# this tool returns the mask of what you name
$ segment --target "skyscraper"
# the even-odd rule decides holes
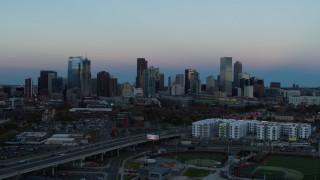
[[[148,64],[146,60],[144,59],[146,58],[137,58],[137,69],[136,84],[136,88],[144,88],[144,84],[143,86],[144,80],[144,70],[147,69]]]
[[[221,90],[225,92],[227,96],[231,96],[232,94],[232,57],[223,57],[221,58],[220,59],[220,86]]]
[[[57,77],[57,72],[53,71],[40,71],[40,77],[38,79],[38,91],[39,95],[43,96],[47,96],[51,94],[52,92],[52,77],[53,79],[56,75]]]
[[[184,74],[176,74],[176,78],[175,83],[181,85],[183,88],[184,86]]]
[[[109,93],[111,97],[115,97],[118,96],[118,87],[117,78],[113,77],[110,78],[109,89]]]
[[[78,57],[69,57],[68,66],[68,89],[74,88],[78,88],[81,89],[83,95],[85,96],[90,94],[91,84],[90,85],[91,79],[91,65],[90,60],[81,56],[76,56]]]
[[[208,76],[206,79],[206,93],[208,94],[212,94],[210,95],[214,94],[215,86],[215,80],[214,76]]]
[[[52,79],[52,93],[63,93],[63,78],[58,76],[57,76],[53,78]]]
[[[97,74],[97,96],[110,97],[109,91],[110,77],[109,73],[105,71],[102,71]]]
[[[91,92],[93,95],[97,95],[97,78],[91,78]]]
[[[83,61],[83,66],[82,77],[81,81],[82,85],[81,86],[83,95],[87,96],[91,94],[91,63],[89,59],[85,58]]]
[[[157,81],[156,90],[157,92],[162,91],[164,91],[164,74],[163,73],[159,73],[159,81]]]
[[[191,75],[196,72],[194,69],[186,69],[185,72],[185,94],[189,94],[191,91],[190,81],[191,79]]]
[[[185,72],[185,94],[188,94],[199,93],[200,91],[201,86],[200,75],[196,70],[192,69],[186,69]]]
[[[159,83],[160,77],[159,68],[155,68],[152,66],[149,68],[144,70],[144,86],[143,91],[144,89],[144,95],[147,97],[155,96],[156,92],[157,94],[156,84]]]
[[[236,61],[234,64],[234,72],[233,70],[234,74],[233,74],[234,76],[233,77],[234,87],[239,87],[239,76],[242,72],[242,63],[240,61]]]
[[[25,80],[25,89],[24,87],[25,92],[24,94],[26,98],[31,99],[33,96],[32,97],[33,93],[32,95],[33,91],[33,86],[32,79],[30,78],[26,79]]]

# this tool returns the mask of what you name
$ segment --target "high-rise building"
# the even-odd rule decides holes
[[[122,96],[127,97],[131,97],[133,94],[133,92],[131,84],[129,82],[125,82],[124,84],[123,82],[122,89]]]
[[[86,96],[90,94],[91,86],[91,65],[90,60],[81,56],[76,56],[78,57],[69,57],[68,66],[68,89],[74,88],[78,88],[81,89],[82,93],[82,95]]]
[[[199,73],[195,71],[195,72],[191,74],[190,79],[190,93],[192,94],[196,94],[201,92],[201,86],[200,75]]]
[[[25,80],[25,89],[24,87],[25,92],[24,94],[26,98],[31,99],[33,96],[33,86],[32,79],[30,78],[26,79]]]
[[[231,96],[232,94],[232,57],[223,57],[221,58],[220,59],[220,85],[221,91],[225,92],[227,96]]]
[[[236,61],[234,64],[234,69],[233,73],[234,77],[233,76],[234,87],[239,87],[239,83],[240,83],[239,75],[242,74],[242,63],[240,61]]]
[[[63,78],[58,76],[57,76],[53,78],[52,79],[52,93],[63,93]]]
[[[168,93],[171,95],[175,95],[174,91],[175,92],[174,86],[175,84],[175,78],[173,76],[169,76],[168,79]]]
[[[110,97],[114,97],[118,96],[118,87],[117,78],[113,77],[110,78],[109,90],[108,88]]]
[[[109,90],[110,79],[110,75],[109,73],[105,71],[102,71],[97,74],[97,96],[110,97]]]
[[[155,96],[157,92],[156,85],[160,79],[160,77],[159,68],[155,68],[152,66],[149,68],[144,70],[144,86],[143,91],[144,89],[144,95],[147,97]]]
[[[91,78],[91,94],[93,95],[97,95],[97,78]]]
[[[77,56],[79,57],[69,57],[68,66],[68,89],[75,88],[81,88],[81,78],[83,67],[83,60],[85,59],[81,56]]]
[[[176,76],[175,83],[181,85],[183,88],[184,86],[184,74],[176,74]]]
[[[137,58],[137,69],[136,84],[136,88],[142,88],[144,87],[143,82],[144,84],[144,70],[147,69],[148,65],[148,62],[144,59],[146,58]]]
[[[47,96],[51,94],[52,92],[52,77],[53,79],[56,75],[57,77],[57,72],[53,71],[40,71],[40,77],[38,79],[38,94],[41,96]]]
[[[83,67],[81,83],[82,94],[85,96],[87,96],[91,94],[91,61],[89,59],[85,58],[83,61]]]
[[[249,86],[251,85],[250,82],[250,75],[246,73],[243,73],[239,74],[239,82],[238,87],[242,89],[242,92],[245,86]]]
[[[159,79],[156,90],[159,92],[160,91],[164,91],[165,90],[164,85],[164,74],[163,73],[159,73]]]
[[[195,73],[197,71],[193,69],[186,69],[185,72],[185,94],[190,94],[191,92],[191,75]]]
[[[253,85],[254,97],[261,98],[265,96],[265,93],[264,80],[256,77],[252,77],[251,79],[250,77],[250,85]]]
[[[215,90],[215,80],[214,76],[208,76],[206,79],[206,93],[209,94],[213,95]]]

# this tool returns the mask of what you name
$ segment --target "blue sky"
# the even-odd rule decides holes
[[[233,61],[240,60],[243,64],[243,70],[256,77],[264,78],[267,86],[270,81],[279,81],[286,86],[290,86],[294,83],[304,86],[319,86],[320,48],[320,1],[303,1],[299,0],[281,1],[248,0],[226,1],[205,0],[201,1],[187,0],[168,0],[154,1],[146,0],[124,1],[111,1],[93,0],[89,1],[75,0],[64,1],[60,0],[53,1],[33,0],[27,1],[9,0],[0,2],[0,84],[23,84],[25,78],[32,77],[35,83],[41,70],[56,70],[60,76],[66,76],[68,57],[88,54],[88,58],[92,60],[92,75],[96,76],[97,72],[104,70],[109,72],[123,82],[127,81],[134,82],[137,57],[146,57],[149,66],[159,67],[166,77],[184,72],[185,68],[192,68],[199,71],[203,83],[206,76],[219,74],[219,57],[229,56],[233,57]]]

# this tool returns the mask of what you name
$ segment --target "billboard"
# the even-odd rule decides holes
[[[147,140],[156,141],[160,140],[159,139],[159,135],[149,134],[147,134]]]

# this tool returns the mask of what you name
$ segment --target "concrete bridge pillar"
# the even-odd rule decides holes
[[[120,153],[120,149],[121,148],[117,149],[117,155],[119,158]]]
[[[83,162],[82,161],[83,159],[81,157],[80,162],[80,167],[83,167]]]
[[[104,154],[102,152],[101,157],[101,162],[103,162],[104,158]]]
[[[54,168],[55,168],[53,165],[52,170],[52,176],[56,175],[55,174]]]

